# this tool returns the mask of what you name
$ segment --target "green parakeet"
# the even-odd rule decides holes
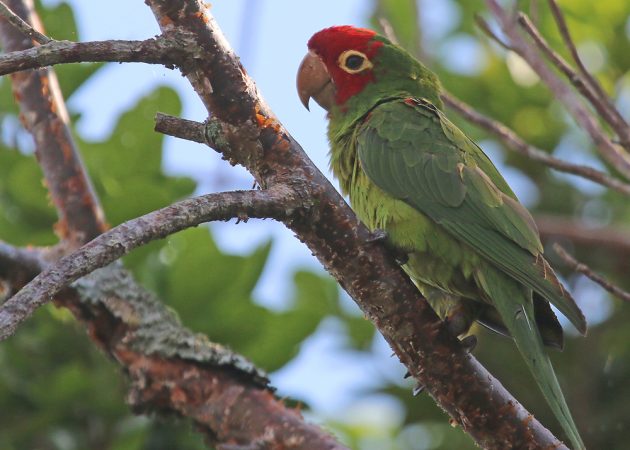
[[[496,331],[513,337],[535,379],[574,447],[579,450],[584,448],[543,344],[560,349],[563,345],[562,329],[549,305],[553,304],[583,334],[587,331],[585,318],[573,299],[563,287],[545,259],[537,228],[530,214],[520,203],[504,179],[481,149],[444,116],[437,77],[403,49],[373,31],[349,26],[335,26],[316,33],[308,42],[309,51],[300,66],[297,82],[299,95],[305,107],[312,97],[328,112],[331,168],[359,218],[372,230],[384,230],[390,245],[407,256],[403,267],[436,311],[456,335],[464,335],[475,320]]]

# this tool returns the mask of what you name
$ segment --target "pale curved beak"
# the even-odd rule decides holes
[[[335,94],[335,88],[325,65],[319,57],[313,52],[309,52],[302,61],[298,70],[297,79],[297,89],[300,100],[307,110],[309,109],[309,101],[311,97],[324,109],[328,111],[334,104]]]

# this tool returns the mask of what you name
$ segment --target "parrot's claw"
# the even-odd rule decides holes
[[[367,242],[372,243],[380,242],[384,244],[387,249],[392,253],[396,261],[400,265],[405,265],[408,261],[408,253],[392,245],[391,241],[388,234],[385,230],[376,228],[378,229],[371,231],[371,236],[367,240]]]
[[[473,335],[470,335],[460,340],[460,342],[464,349],[467,353],[471,353],[475,348],[478,342],[477,337]]]
[[[376,229],[370,232],[370,237],[368,237],[367,241],[371,243],[376,242],[386,242],[388,238],[388,236],[387,232],[381,229]]]
[[[425,388],[420,382],[417,382],[417,383],[412,392],[414,397],[415,396],[416,396],[423,392]],[[403,378],[406,379],[411,377],[412,376],[410,372],[408,371],[407,371],[404,376]]]

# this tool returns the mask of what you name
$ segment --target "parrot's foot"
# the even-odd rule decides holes
[[[474,316],[469,309],[467,304],[460,302],[458,306],[452,308],[448,313],[444,321],[445,321],[450,332],[455,336],[459,336],[467,333],[473,322]]]
[[[414,397],[415,396],[416,396],[423,392],[425,388],[420,382],[417,382],[417,383],[412,392]],[[408,371],[407,371],[404,376],[404,379],[406,379],[412,376],[410,372]]]
[[[467,353],[471,353],[475,348],[477,344],[477,337],[473,335],[470,335],[460,340],[460,342],[464,349]]]
[[[400,265],[405,265],[408,261],[408,253],[394,246],[391,242],[388,233],[384,230],[380,229],[376,229],[371,231],[371,235],[368,239],[368,242],[372,243],[379,242],[383,243],[388,250],[392,253],[396,261]]]

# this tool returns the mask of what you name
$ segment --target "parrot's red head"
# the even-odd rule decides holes
[[[383,40],[375,39],[376,33],[372,30],[350,26],[335,26],[321,30],[313,35],[308,43],[309,52],[302,62],[298,74],[297,82],[299,95],[304,105],[308,108],[308,101],[312,96],[324,109],[328,110],[334,105],[343,105],[349,98],[362,91],[366,85],[375,80],[373,69],[373,58],[383,45]]]

